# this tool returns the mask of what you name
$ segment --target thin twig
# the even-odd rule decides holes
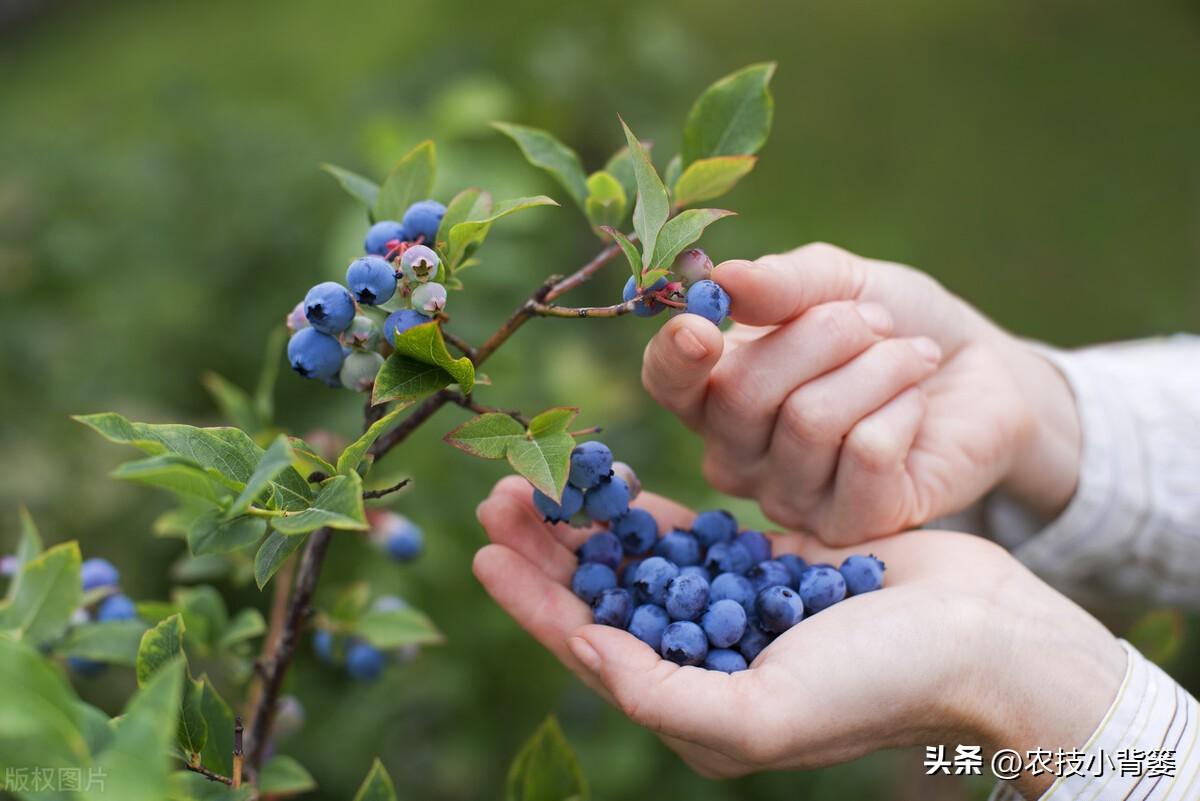
[[[543,303],[532,303],[529,308],[532,314],[536,316],[574,318],[613,318],[625,315],[633,311],[634,305],[640,301],[638,299],[603,307],[567,307]]]
[[[525,427],[529,425],[529,420],[518,410],[508,410],[488,406],[475,402],[471,396],[460,393],[454,393],[449,400],[454,403],[477,414],[497,413],[507,415]]]
[[[406,478],[389,487],[381,489],[365,491],[362,494],[363,500],[378,499],[402,489],[410,483],[410,479]]]
[[[233,785],[232,779],[223,775],[214,772],[200,765],[196,765],[189,763],[185,763],[185,768],[190,771],[204,776],[210,780],[220,782],[227,785]]]
[[[442,327],[442,332],[444,340],[457,349],[463,354],[474,361],[476,353],[476,349],[463,339]]]
[[[232,773],[231,786],[235,789],[240,788],[242,781],[243,764],[244,760],[243,741],[243,736],[244,730],[242,718],[239,716],[235,718],[234,739],[232,755]]]

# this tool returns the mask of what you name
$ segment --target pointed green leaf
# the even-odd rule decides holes
[[[604,167],[604,171],[614,176],[621,184],[627,200],[636,196],[637,192],[637,182],[634,172],[633,161],[628,146],[623,146],[611,156]],[[646,153],[650,154],[652,150],[652,142],[644,139],[641,143]]]
[[[187,529],[187,540],[190,553],[194,556],[227,553],[251,546],[262,538],[266,530],[266,521],[261,518],[245,515],[226,520],[218,508],[214,507],[195,516]]]
[[[413,400],[452,383],[458,383],[464,393],[469,393],[474,384],[474,365],[468,357],[454,358],[447,350],[439,324],[434,321],[412,327],[395,338],[395,351],[380,370],[375,382],[372,403],[377,404],[395,400]]]
[[[165,665],[172,664],[183,655],[183,645],[184,625],[181,614],[174,614],[160,622],[153,628],[145,632],[142,637],[136,657],[136,675],[139,686],[145,686],[152,676]]]
[[[310,791],[317,787],[315,780],[301,764],[293,758],[283,755],[278,755],[270,759],[263,767],[260,774],[258,785],[260,792],[269,796],[290,795]]]
[[[266,632],[266,624],[261,612],[253,608],[246,608],[237,613],[221,635],[218,646],[222,650],[227,650],[244,641],[260,636]]]
[[[722,156],[698,160],[689,165],[674,185],[674,201],[677,206],[684,207],[721,196],[733,188],[739,180],[752,170],[757,160],[755,156]]]
[[[680,252],[699,239],[708,225],[724,217],[733,216],[734,212],[718,209],[690,209],[682,212],[670,220],[663,227],[650,264],[651,269],[668,269]]]
[[[17,590],[10,604],[0,609],[0,630],[11,629],[16,639],[23,639],[36,646],[57,639],[66,629],[74,611],[79,606],[82,596],[80,577],[81,556],[77,542],[69,542],[52,547],[24,564],[19,575]]]
[[[621,232],[611,227],[605,227],[601,229],[612,238],[627,260],[636,284],[640,287],[642,283],[642,272],[641,256],[638,252],[636,246]]]
[[[396,796],[392,780],[377,757],[370,771],[354,797],[354,801],[396,801]]]
[[[276,531],[271,531],[257,551],[254,562],[254,576],[258,589],[262,590],[280,568],[289,556],[306,543],[307,536],[289,536]]]
[[[491,196],[486,192],[477,188],[469,188],[461,191],[448,203],[437,233],[436,238],[439,248],[444,248],[449,241],[449,234],[452,227],[475,216],[485,216],[491,212]],[[478,203],[480,208],[475,208]]]
[[[166,490],[182,497],[188,496],[200,499],[211,504],[217,504],[232,495],[232,489],[218,471],[205,468],[190,459],[176,454],[166,453],[121,464],[109,475],[120,480],[133,481]]]
[[[443,643],[444,637],[427,615],[408,606],[407,608],[383,611],[379,610],[369,610],[359,618],[354,627],[353,632],[379,649],[391,649],[413,644],[427,645]]]
[[[202,646],[205,653],[209,653],[228,624],[228,614],[224,599],[211,585],[201,585],[196,587],[176,589],[172,594],[172,601],[182,616],[187,642],[195,646]]]
[[[202,764],[210,770],[227,776],[231,773],[232,753],[234,740],[235,718],[233,711],[214,687],[209,679],[205,676],[201,704],[201,710],[205,720],[208,733],[207,741],[202,751]]]
[[[54,652],[60,656],[86,659],[90,661],[131,666],[135,665],[141,639],[148,626],[142,620],[96,621],[74,627],[54,646]]]
[[[647,152],[622,118],[621,123],[623,127],[631,154],[638,191],[633,213],[633,226],[643,246],[642,263],[644,267],[650,267],[649,259],[654,250],[658,235],[669,215],[669,201],[667,192],[652,163]]]
[[[327,163],[322,163],[319,167],[334,178],[346,192],[366,206],[368,210],[373,209],[376,204],[380,188],[375,182],[349,170]]]
[[[444,440],[449,444],[469,454],[487,459],[500,459],[505,458],[510,443],[525,436],[525,428],[510,416],[502,413],[485,413],[472,418],[445,435]]]
[[[32,644],[0,636],[0,764],[0,777],[15,768],[48,767],[67,767],[84,763],[88,760],[88,746],[83,730],[84,721],[78,701],[61,671],[57,670]]]
[[[305,441],[297,437],[289,437],[289,442],[293,451],[293,455],[301,470],[306,474],[315,470],[331,475],[337,474],[336,468],[322,457]]]
[[[585,206],[585,213],[593,228],[618,227],[624,218],[627,205],[627,197],[621,183],[610,173],[603,171],[594,172],[587,180],[588,194]]]
[[[502,201],[486,214],[473,215],[469,218],[450,227],[446,252],[451,272],[485,240],[493,223],[502,218],[523,210],[543,206],[559,206],[557,202],[546,196],[523,197]]]
[[[773,100],[768,86],[775,69],[774,62],[748,66],[719,80],[706,89],[692,106],[685,124],[682,156],[685,167],[702,158],[736,155],[752,155],[760,149],[768,137],[773,117]]]
[[[513,441],[508,448],[507,457],[514,470],[529,480],[537,489],[556,500],[560,498],[568,476],[570,455],[575,443],[573,437],[563,432],[537,437],[525,437]]]
[[[535,438],[565,432],[579,413],[578,407],[554,407],[538,414],[531,419],[528,428],[529,434]]]
[[[435,173],[435,147],[432,141],[426,140],[402,157],[387,176],[380,188],[373,206],[374,218],[378,220],[400,220],[409,206],[418,201],[429,199],[433,189]]]
[[[21,506],[19,511],[20,538],[15,555],[14,571],[6,595],[6,601],[11,601],[15,596],[19,586],[24,565],[41,553],[43,548],[41,536],[31,515],[25,507]],[[0,610],[0,620],[4,619],[3,614]]]
[[[177,742],[182,751],[189,755],[202,753],[208,739],[208,729],[203,713],[202,705],[204,688],[204,683],[185,676],[182,693],[181,706],[178,722]]]
[[[411,401],[399,403],[390,411],[370,426],[365,433],[343,451],[339,456],[336,467],[336,472],[340,474],[347,474],[358,471],[370,447],[384,431],[388,429],[403,412],[412,405]]]
[[[546,171],[562,186],[582,209],[587,196],[586,176],[577,153],[544,130],[503,122],[493,122],[493,126],[515,142],[530,163]]]
[[[551,715],[538,729],[515,758],[508,775],[506,789],[506,801],[563,801],[568,798],[586,801],[590,798],[590,792],[577,759],[555,718]]]
[[[277,477],[286,470],[290,470],[293,458],[291,449],[286,435],[279,435],[266,450],[241,492],[225,513],[225,519],[229,520],[243,513],[266,491]]]
[[[109,715],[103,711],[83,701],[79,701],[76,705],[81,730],[87,743],[88,749],[93,756],[99,755],[110,747],[115,735]]]
[[[356,473],[346,475],[338,475],[324,481],[311,507],[302,511],[271,519],[272,527],[281,534],[293,535],[306,533],[322,527],[327,527],[344,530],[364,531],[368,529],[363,506],[361,477]]]

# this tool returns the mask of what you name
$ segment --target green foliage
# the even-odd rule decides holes
[[[82,716],[72,692],[60,673],[38,653],[34,645],[0,636],[0,707],[3,723],[0,727],[0,775],[11,768],[34,765],[57,767],[86,763],[89,757],[88,745],[82,729]]]
[[[642,267],[648,269],[658,235],[669,215],[669,201],[667,192],[650,159],[649,154],[622,119],[622,124],[631,156],[637,187],[637,197],[633,212],[633,227],[642,244],[643,250]]]
[[[502,459],[506,457],[510,444],[526,434],[526,428],[511,416],[503,413],[487,413],[473,417],[444,436],[446,442],[471,455],[486,459]]]
[[[665,270],[670,268],[677,255],[700,238],[708,225],[720,219],[733,215],[733,212],[719,209],[689,209],[668,220],[660,232],[649,266],[649,270]],[[657,279],[648,276],[644,279],[652,282]]]
[[[492,223],[504,217],[523,210],[540,206],[559,206],[555,200],[543,195],[517,198],[504,201],[492,208],[490,196],[486,193],[480,193],[469,210],[466,219],[454,223],[448,227],[447,247],[445,252],[447,269],[452,274],[463,265],[465,259],[481,245],[490,231]]]
[[[271,531],[259,547],[256,553],[254,561],[254,576],[257,586],[262,590],[265,586],[291,555],[303,545],[307,539],[307,535],[295,536],[286,535],[278,531]]]
[[[136,663],[136,659],[142,637],[148,627],[140,620],[121,620],[96,622],[71,628],[54,647],[54,653],[61,656],[87,659],[91,661],[132,666]]]
[[[537,489],[556,499],[560,499],[569,469],[570,453],[575,444],[574,438],[566,429],[579,411],[573,407],[561,407],[545,411],[533,418],[526,428],[510,416],[502,413],[486,413],[473,418],[444,436],[445,441],[469,454],[487,459],[507,458],[514,470],[529,480]]]
[[[360,472],[364,466],[363,461],[366,457],[369,449],[382,433],[387,430],[406,409],[410,406],[412,402],[401,402],[395,404],[391,410],[369,426],[366,431],[339,455],[336,466],[336,473],[346,475],[355,472]]]
[[[110,747],[99,755],[95,762],[105,775],[103,789],[95,795],[100,799],[120,798],[124,801],[161,801],[167,794],[169,771],[168,749],[177,731],[179,700],[185,676],[185,667],[182,660],[159,665],[152,678],[140,684],[141,689],[132,698],[121,717],[115,722],[115,733]]]
[[[8,630],[10,636],[38,645],[49,642],[62,635],[82,597],[80,582],[81,553],[75,541],[55,546],[26,562],[22,567],[13,599],[0,608],[0,631]]]
[[[320,165],[321,169],[331,175],[348,194],[362,203],[367,209],[372,222],[376,221],[374,211],[381,188],[373,181],[349,170],[328,163]]]
[[[624,218],[627,206],[627,197],[621,182],[609,172],[599,170],[587,178],[588,196],[585,206],[585,213],[592,226],[598,229],[619,226]]]
[[[136,657],[136,675],[139,686],[144,686],[154,674],[164,666],[172,663],[183,655],[183,646],[184,624],[181,614],[176,613],[168,617],[146,632],[142,637]]]
[[[396,801],[396,796],[392,780],[380,761],[376,759],[354,798],[354,801]]]
[[[361,478],[356,472],[348,475],[337,475],[325,480],[311,506],[304,510],[293,514],[285,512],[282,516],[273,518],[272,525],[277,532],[286,535],[304,534],[322,527],[354,531],[364,531],[368,528],[363,507]]]
[[[231,519],[225,519],[225,515],[216,507],[202,510],[191,519],[186,536],[190,552],[197,556],[226,553],[251,546],[258,542],[265,532],[267,524],[264,519],[245,515]]]
[[[731,190],[737,182],[751,171],[756,163],[756,156],[719,156],[695,161],[673,180],[668,169],[667,184],[673,186],[673,200],[678,207],[685,207],[721,196]]]
[[[376,378],[371,401],[376,405],[392,401],[412,401],[452,384],[457,382],[463,392],[469,392],[474,385],[475,376],[474,365],[468,357],[455,358],[448,351],[439,324],[435,321],[412,327],[395,337],[394,352],[388,357]]]
[[[577,758],[568,743],[556,719],[552,716],[547,718],[523,747],[512,763],[506,783],[506,801],[588,801],[591,796]]]
[[[293,458],[291,448],[285,435],[279,435],[267,449],[237,497],[225,511],[224,520],[231,520],[244,513],[269,490],[272,483],[286,470],[291,470]]]
[[[770,132],[774,106],[768,86],[775,69],[775,63],[763,63],[744,68],[715,82],[696,100],[689,113],[684,129],[682,162],[685,167],[698,160],[718,156],[753,155],[763,146]]]
[[[373,206],[374,219],[382,220],[387,219],[400,220],[409,206],[416,202],[430,198],[432,194],[436,168],[435,146],[432,141],[426,140],[404,155],[391,170],[380,187]]]
[[[382,649],[392,649],[414,644],[421,645],[433,645],[442,643],[445,639],[427,615],[410,607],[401,609],[389,610],[368,610],[355,620],[348,632],[366,640],[376,647]]]
[[[505,122],[494,122],[493,126],[514,141],[531,164],[546,171],[564,188],[580,208],[584,208],[589,194],[586,175],[578,154],[546,131]]]
[[[263,765],[258,784],[260,792],[266,795],[289,795],[306,792],[316,788],[316,782],[304,767],[293,758],[284,755],[280,755],[272,758]]]

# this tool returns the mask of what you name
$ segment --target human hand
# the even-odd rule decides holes
[[[825,543],[844,545],[914,527],[936,517],[964,509],[999,483],[1038,513],[1055,516],[1073,494],[1078,470],[1079,428],[1071,392],[1055,367],[924,274],[902,265],[864,259],[829,245],[811,244],[786,254],[720,264],[711,275],[730,294],[735,325],[725,334],[697,315],[679,315],[667,323],[646,347],[642,381],[652,396],[705,438],[704,476],[719,490],[757,500],[768,517],[787,528],[815,532]]]
[[[696,771],[708,777],[729,777],[766,769],[809,769],[847,761],[879,749],[950,742],[1026,750],[1080,747],[1107,709],[1123,677],[1125,654],[1115,639],[1089,615],[1040,581],[999,547],[969,535],[929,531],[901,534],[871,543],[871,550],[888,564],[885,589],[847,599],[799,623],[768,646],[746,671],[730,674],[670,663],[626,631],[591,624],[591,611],[567,586],[577,563],[573,552],[594,530],[545,523],[532,506],[526,481],[512,476],[500,482],[477,512],[492,542],[477,553],[473,570],[490,594],[522,626],[582,680],[636,723],[654,731]],[[809,535],[773,536],[775,553],[798,553],[807,560],[839,563],[851,550],[826,548]],[[662,531],[691,525],[691,511],[644,491],[635,504],[654,513]],[[1042,779],[1030,779],[1029,793],[1040,791]]]

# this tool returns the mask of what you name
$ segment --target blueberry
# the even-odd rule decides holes
[[[355,316],[350,326],[342,335],[342,339],[345,344],[360,349],[375,350],[380,342],[382,332],[379,324],[369,316],[359,314]]]
[[[699,513],[692,524],[692,531],[699,540],[703,547],[708,548],[718,543],[731,541],[737,533],[737,522],[732,514],[724,510],[712,510]]]
[[[138,617],[136,607],[133,601],[125,595],[118,593],[106,597],[99,603],[96,613],[96,620],[101,622],[106,621],[132,620]]]
[[[743,607],[747,615],[753,615],[757,594],[749,579],[737,573],[727,572],[717,576],[710,584],[710,603],[726,599],[734,601]]]
[[[666,600],[666,588],[669,582],[679,575],[679,567],[662,557],[654,556],[643,561],[638,567],[635,579],[635,588],[640,601],[665,606]]]
[[[740,542],[746,548],[755,564],[772,559],[772,548],[770,540],[761,531],[749,530],[743,532],[736,537],[736,541]]]
[[[327,663],[332,663],[334,660],[334,642],[332,633],[324,629],[320,629],[315,632],[312,639],[314,651],[320,660]]]
[[[686,566],[680,567],[680,575],[694,575],[704,579],[707,583],[710,579],[710,575],[707,570],[707,569],[700,565],[690,565]]]
[[[631,508],[628,512],[612,521],[611,530],[620,541],[625,553],[632,556],[639,556],[648,553],[658,540],[658,525],[652,514],[643,509]]]
[[[304,707],[294,695],[285,695],[280,697],[277,703],[272,732],[277,738],[284,739],[294,735],[302,729],[306,718]]]
[[[631,501],[639,495],[642,489],[640,480],[635,472],[627,463],[617,461],[612,463],[612,473],[614,477],[618,477],[625,481],[629,487]]]
[[[730,311],[730,297],[722,287],[710,280],[705,279],[692,284],[686,295],[686,311],[703,317],[716,324],[720,324]]]
[[[799,586],[799,592],[804,602],[805,608],[812,614],[823,610],[846,598],[847,584],[841,573],[830,564],[816,564],[810,566],[803,572]]]
[[[430,323],[432,318],[411,309],[403,309],[391,313],[386,319],[384,325],[384,334],[388,342],[395,346],[395,336],[397,331],[402,334],[415,326]]]
[[[642,294],[647,294],[661,289],[666,286],[667,280],[664,276],[640,294],[634,277],[630,276],[623,289],[622,298],[624,302],[630,301]],[[644,298],[637,301],[632,308],[632,313],[640,317],[652,317],[665,310],[665,306],[652,298]]]
[[[386,658],[383,652],[366,642],[355,640],[347,647],[345,668],[349,675],[356,680],[367,681],[376,679],[382,672],[386,663]]]
[[[705,578],[692,574],[681,574],[667,583],[665,590],[665,608],[673,620],[697,620],[708,606],[709,596],[709,583]]]
[[[632,559],[627,562],[621,571],[620,586],[634,593],[636,589],[635,585],[638,568],[645,559]]]
[[[425,283],[433,280],[438,271],[439,259],[435,251],[421,244],[407,248],[401,257],[400,263],[404,276],[410,283],[415,284]]]
[[[572,576],[571,587],[574,594],[590,605],[603,590],[615,588],[617,584],[616,576],[612,568],[600,563],[591,562],[580,565]]]
[[[432,281],[416,287],[413,291],[411,297],[412,308],[431,316],[444,309],[447,301],[447,289],[441,284]]]
[[[380,522],[372,533],[373,538],[382,545],[385,551],[396,561],[407,562],[415,560],[423,551],[423,534],[421,529],[404,516],[393,513],[387,513],[377,518]]]
[[[745,632],[737,647],[748,663],[752,662],[774,639],[773,635],[765,631],[757,619],[751,617],[747,622]]]
[[[628,628],[629,632],[650,646],[654,651],[659,652],[664,631],[670,623],[669,616],[663,607],[652,604],[644,604],[637,607],[633,613]]]
[[[536,489],[533,490],[533,502],[535,507],[543,516],[546,522],[553,523],[565,522],[581,510],[583,501],[583,494],[577,489],[568,485],[563,490],[561,504],[549,496]]]
[[[304,311],[304,301],[300,300],[288,314],[285,319],[286,326],[290,334],[294,334],[309,325]]]
[[[99,675],[105,672],[106,668],[106,664],[102,662],[98,662],[80,657],[67,657],[66,662],[71,671],[83,677],[91,678]]]
[[[629,592],[621,588],[610,588],[602,591],[592,603],[593,619],[595,623],[624,629],[629,625],[633,611],[633,601]]]
[[[747,661],[738,651],[729,649],[713,649],[708,652],[702,666],[707,669],[730,673],[742,671],[748,668]]]
[[[380,354],[372,351],[354,351],[344,358],[338,374],[338,379],[343,387],[358,392],[366,392],[372,388],[379,371],[385,360]]]
[[[612,473],[613,461],[611,450],[599,441],[588,441],[579,444],[573,450],[570,458],[569,483],[581,489],[590,489]]]
[[[846,558],[839,569],[845,581],[848,595],[856,595],[881,589],[883,585],[884,572],[886,568],[885,564],[873,555],[853,555]]]
[[[690,532],[676,528],[660,539],[654,549],[655,555],[661,556],[680,566],[700,565],[702,561],[702,552],[699,540]]]
[[[287,350],[289,363],[294,371],[304,378],[327,380],[337,377],[344,358],[342,347],[336,338],[310,327],[301,330],[289,340]]]
[[[337,282],[327,281],[310,288],[304,299],[306,319],[313,328],[323,333],[337,335],[348,328],[356,313],[354,301],[349,290]]]
[[[119,582],[119,571],[109,562],[101,558],[91,558],[82,562],[80,570],[82,589],[85,591],[103,587],[115,587]]]
[[[621,478],[605,478],[597,485],[586,491],[584,495],[584,512],[591,520],[599,522],[609,521],[626,513],[629,509],[629,487]]]
[[[425,244],[432,246],[435,242],[438,230],[446,210],[446,206],[432,199],[417,202],[411,205],[405,212],[402,219],[402,224],[411,241],[415,241],[421,238]]]
[[[750,581],[756,593],[772,586],[785,586],[791,588],[792,576],[784,564],[776,560],[766,560],[759,563],[748,570],[745,575]]]
[[[784,554],[776,557],[776,561],[782,563],[788,570],[791,575],[792,579],[789,585],[793,589],[798,589],[800,579],[803,572],[807,565],[806,561],[802,558],[794,554]]]
[[[581,563],[595,562],[606,565],[615,571],[620,565],[623,554],[621,543],[611,531],[600,531],[590,536],[578,550],[578,556]]]
[[[731,599],[722,599],[711,603],[708,609],[701,618],[701,626],[712,645],[717,648],[727,648],[735,645],[740,641],[745,632],[748,617],[744,608],[737,602]]]
[[[780,634],[792,627],[802,619],[805,608],[801,596],[788,587],[776,585],[759,592],[756,601],[756,614],[762,628],[771,633]]]
[[[707,639],[698,624],[688,621],[677,621],[667,626],[662,635],[660,650],[663,657],[680,665],[700,665],[707,655],[708,649]]]
[[[713,269],[713,262],[702,249],[695,248],[684,251],[677,256],[672,267],[672,272],[684,282],[689,285],[708,279]]]
[[[708,549],[704,564],[711,573],[743,573],[753,565],[755,561],[743,543],[736,541],[729,542],[719,542]]]
[[[406,241],[410,239],[404,227],[399,221],[385,220],[376,223],[369,228],[364,241],[364,249],[366,253],[378,256],[386,256],[388,252],[388,243],[395,240]]]
[[[372,255],[356,259],[349,265],[346,275],[346,283],[354,297],[360,303],[366,305],[378,305],[384,303],[392,297],[396,288],[396,277],[393,265],[380,256]]]

